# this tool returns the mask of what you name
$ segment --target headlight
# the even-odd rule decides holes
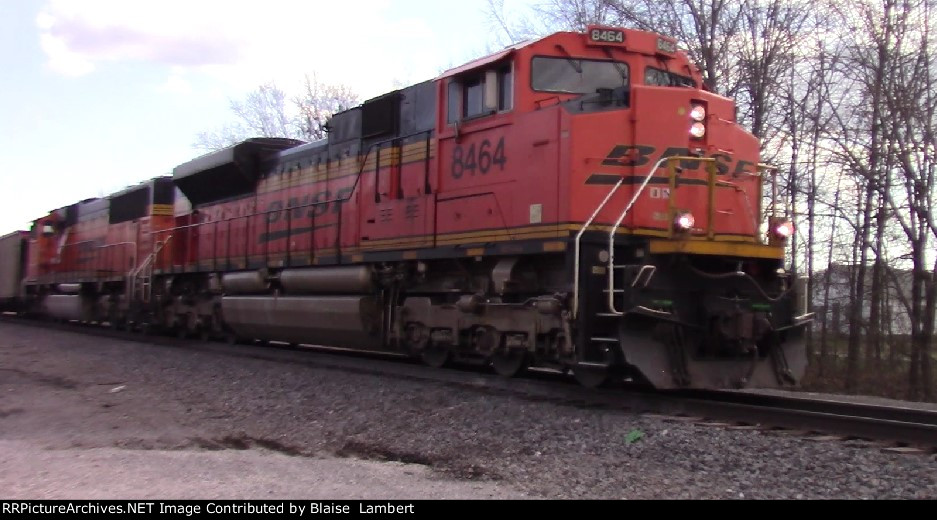
[[[703,122],[706,116],[706,108],[702,105],[693,105],[690,114],[691,119],[698,122]]]
[[[706,133],[706,129],[704,124],[700,122],[696,122],[691,125],[689,132],[695,138],[699,139],[703,137]]]
[[[772,231],[778,238],[785,239],[789,238],[794,233],[794,229],[792,221],[781,221],[776,223]]]
[[[688,231],[692,229],[695,224],[695,219],[691,213],[687,212],[677,213],[673,222],[674,229],[678,231]]]

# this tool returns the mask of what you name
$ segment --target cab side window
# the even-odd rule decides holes
[[[513,70],[511,65],[507,64],[501,68],[498,74],[499,88],[499,105],[498,110],[503,111],[511,110],[513,107]]]
[[[455,123],[461,118],[459,113],[461,104],[460,101],[461,86],[455,79],[451,79],[448,85],[447,96],[447,123]]]
[[[475,71],[450,79],[447,89],[447,122],[451,124],[462,120],[480,117],[511,110],[513,106],[513,67],[508,63],[480,71]]]
[[[462,114],[463,118],[472,118],[484,114],[485,110],[484,101],[484,78],[477,76],[467,80],[463,84],[463,109]]]

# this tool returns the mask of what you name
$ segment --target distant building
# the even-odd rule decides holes
[[[849,330],[849,309],[851,298],[850,294],[854,287],[853,278],[857,267],[853,265],[833,264],[831,268],[814,274],[811,298],[812,309],[816,316],[813,329],[815,333],[822,329],[825,324],[827,332],[837,331],[841,334],[847,334]],[[885,289],[881,302],[883,333],[887,335],[909,335],[911,331],[911,322],[909,313],[901,297],[909,299],[911,295],[912,275],[911,270],[887,268],[884,281]],[[862,303],[862,334],[868,333],[871,298],[871,285],[873,270],[870,265],[866,270],[866,278]],[[829,285],[828,305],[824,306],[827,285]]]

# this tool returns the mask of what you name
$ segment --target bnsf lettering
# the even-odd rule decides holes
[[[602,162],[603,165],[629,167],[646,165],[661,158],[692,155],[688,148],[678,147],[667,148],[660,156],[655,156],[656,148],[652,146],[642,145],[615,145]],[[708,157],[715,159],[715,166],[718,174],[727,175],[731,170],[732,158],[728,154],[716,153]],[[735,166],[733,173],[735,175],[757,173],[756,164],[750,161],[739,160]],[[695,169],[701,166],[700,160],[686,159],[681,161],[680,166],[687,169]]]
[[[301,199],[297,197],[291,197],[286,203],[281,200],[275,200],[269,203],[266,210],[268,223],[273,224],[286,219],[294,220],[325,216],[331,207],[331,213],[336,214],[340,212],[342,204],[338,201],[332,202],[325,202],[334,199],[340,200],[347,198],[353,190],[353,186],[337,190],[333,198],[330,191],[326,190],[312,195],[307,195]],[[286,217],[287,212],[291,213],[290,217]],[[283,208],[292,208],[287,211]]]
[[[749,162],[751,161],[739,160],[737,164],[735,169],[733,173],[734,175],[751,174],[757,173],[756,167],[755,163]]]
[[[602,164],[616,166],[641,166],[648,163],[651,155],[656,151],[655,147],[639,145],[632,146],[628,145],[616,145],[608,155]]]
[[[283,202],[278,200],[272,202],[268,205],[267,212],[268,210],[267,219],[269,223],[274,223],[279,220],[280,212],[283,208]]]
[[[716,166],[718,174],[725,175],[729,173],[730,165],[732,161],[731,157],[726,154],[717,153],[712,155],[712,158],[716,159]]]
[[[671,147],[664,151],[660,158],[682,156],[689,156],[690,152],[688,148]],[[684,159],[680,161],[680,167],[687,169],[697,169],[700,165],[700,161],[696,160]]]
[[[79,264],[89,263],[95,261],[98,248],[103,247],[104,241],[102,240],[90,240],[92,241],[81,242],[77,244],[77,257],[76,262]]]

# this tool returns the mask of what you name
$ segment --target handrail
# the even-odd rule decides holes
[[[615,236],[621,224],[660,166],[665,162],[685,160],[706,161],[716,161],[710,157],[709,159],[694,157],[671,156],[669,157],[662,157],[649,171],[644,180],[611,228],[609,232],[608,271],[608,299],[609,309],[612,314],[619,315],[625,314],[615,307],[614,297],[615,293],[614,289],[615,271],[614,264]],[[672,169],[669,173],[671,186],[675,183],[676,171]],[[672,188],[670,195],[671,201],[674,194]]]
[[[137,277],[141,271],[149,266],[164,246],[169,243],[173,236],[170,233],[165,240],[157,243],[153,250],[144,260],[140,265],[130,271],[127,276]]]
[[[125,295],[129,301],[134,298],[136,292],[137,280],[140,276],[141,272],[151,266],[154,260],[163,248],[169,243],[173,236],[169,234],[164,241],[157,241],[151,253],[137,266],[129,271],[127,275],[128,281]],[[144,294],[141,298],[145,303],[150,299]],[[146,292],[144,287],[144,293]]]
[[[571,319],[576,319],[578,313],[580,274],[580,257],[581,239],[587,229],[592,223],[611,198],[617,191],[623,183],[625,177],[621,177],[605,197],[576,235],[574,243],[574,276],[573,297]]]
[[[621,177],[608,193],[600,204],[580,229],[574,240],[574,274],[573,297],[571,319],[576,319],[579,307],[580,279],[580,261],[581,239],[587,229],[624,182],[624,177]],[[613,260],[614,256],[614,234],[628,212],[657,170],[664,162],[673,159],[684,159],[680,157],[662,157],[651,169],[614,226],[610,234],[609,265],[609,272],[610,284],[613,284],[614,276]],[[610,292],[610,301],[614,292]]]
[[[778,167],[769,164],[759,163],[756,167],[760,173],[762,171],[767,171],[771,172],[772,182],[771,211],[771,217],[777,217],[778,191]],[[766,215],[761,215],[762,211],[761,204],[762,200],[761,191],[759,191],[759,216],[762,220]],[[759,183],[760,187],[763,183]]]

